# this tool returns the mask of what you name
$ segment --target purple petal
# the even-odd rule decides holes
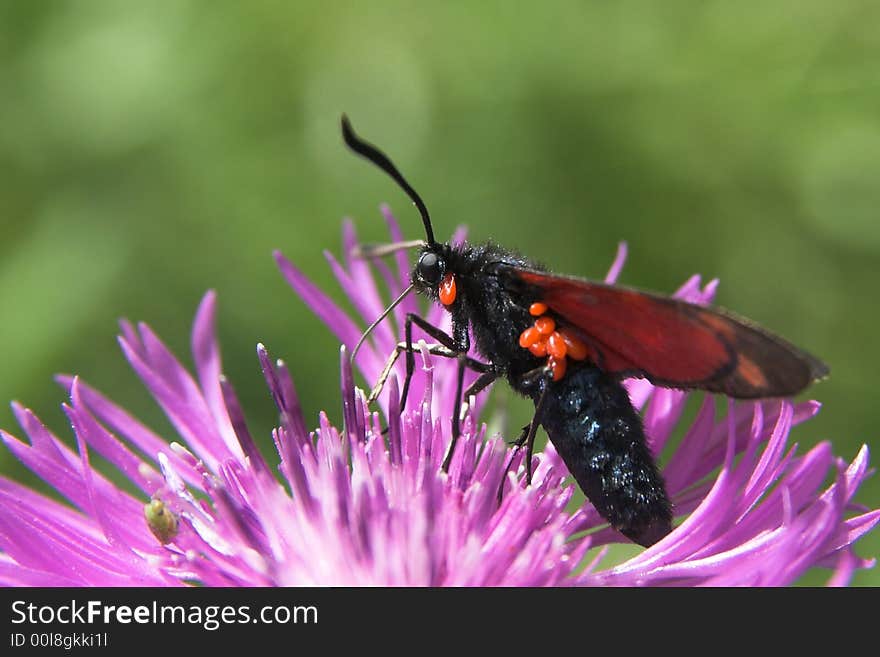
[[[224,395],[221,390],[220,379],[222,369],[220,351],[216,336],[216,293],[210,290],[203,298],[198,308],[192,330],[191,343],[194,360],[201,390],[199,397],[203,399],[220,433],[232,453],[236,453],[238,445],[234,433],[224,402]]]
[[[231,456],[227,444],[220,434],[209,411],[197,391],[191,393],[186,397],[181,397],[179,393],[169,386],[166,378],[143,360],[124,338],[120,338],[120,346],[129,362],[180,434],[197,454],[214,470],[219,462]],[[241,457],[240,448],[236,445],[236,456]]]
[[[605,278],[605,283],[612,284],[616,283],[626,261],[628,253],[628,247],[625,241],[619,242],[617,252],[614,260]]]
[[[219,381],[223,397],[223,402],[231,422],[234,432],[245,455],[260,474],[269,474],[269,468],[262,456],[248,429],[244,416],[237,397],[231,384],[222,374]]]
[[[354,276],[350,276],[336,260],[330,252],[325,252],[325,258],[328,262],[340,286],[364,321],[369,324],[381,316],[385,308],[380,299],[374,285]],[[369,337],[379,352],[388,352],[397,342],[388,321],[383,321],[378,324]],[[367,280],[372,282],[372,276],[368,276]]]
[[[405,252],[399,251],[394,254],[395,262],[398,270],[399,290],[401,292],[409,285],[411,276],[411,266]],[[404,241],[402,232],[388,205],[384,204],[379,208],[388,225],[392,243],[400,242]],[[401,303],[401,310],[410,313],[414,313],[418,311],[418,307],[414,298],[410,298]],[[399,326],[402,325],[402,320],[399,320]]]
[[[110,401],[100,393],[81,381],[78,381],[77,389],[80,401],[85,409],[124,438],[131,444],[138,448],[142,454],[154,460],[159,452],[167,449],[167,441],[155,434],[125,411]],[[200,485],[200,476],[182,462],[176,465],[188,484],[195,486]],[[65,375],[59,375],[55,379],[69,392],[75,378]]]
[[[65,407],[72,423],[79,426],[87,443],[115,466],[147,494],[151,494],[159,485],[161,478],[158,472],[129,450],[114,436],[108,432],[92,417],[81,397],[78,379],[74,378],[70,390],[72,407]]]
[[[361,332],[351,319],[328,297],[319,290],[290,262],[279,251],[275,251],[273,255],[285,279],[309,307],[331,330],[348,349],[352,350],[360,338]],[[382,363],[380,358],[369,344],[365,343],[361,348],[357,357],[357,362],[366,375],[372,372],[378,373],[381,369]]]

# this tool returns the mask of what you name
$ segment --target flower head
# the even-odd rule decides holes
[[[179,434],[171,444],[77,377],[58,377],[71,396],[64,406],[76,438],[76,451],[50,432],[29,409],[12,405],[28,442],[2,431],[7,448],[70,502],[61,504],[5,477],[0,480],[0,584],[15,585],[129,586],[202,585],[497,585],[788,584],[815,564],[833,568],[832,584],[846,583],[854,569],[872,564],[855,556],[851,545],[880,521],[880,511],[856,507],[852,498],[869,472],[867,447],[849,464],[835,458],[826,442],[801,455],[787,445],[790,429],[818,412],[818,404],[775,401],[732,404],[720,419],[709,396],[663,470],[681,524],[662,541],[621,564],[604,563],[605,546],[626,540],[606,525],[588,502],[570,510],[574,488],[552,445],[537,456],[532,484],[526,487],[522,457],[478,421],[484,394],[470,401],[448,475],[440,468],[448,446],[454,400],[455,366],[421,347],[408,410],[399,410],[399,363],[373,411],[355,384],[348,356],[363,330],[278,252],[276,259],[286,280],[340,339],[344,427],[334,428],[323,413],[316,429],[309,431],[288,368],[258,345],[258,359],[281,420],[272,435],[277,455],[266,460],[250,434],[231,383],[224,378],[214,329],[215,295],[209,292],[199,307],[192,332],[195,378],[185,369],[147,326],[122,323],[121,350]],[[661,452],[680,420],[688,394],[630,381],[630,397],[641,409],[653,452]],[[386,306],[368,263],[351,256],[357,240],[349,223],[344,231],[345,263],[328,256],[335,275],[364,321],[372,322]],[[417,307],[409,297],[377,328],[354,362],[369,383],[376,381],[399,340],[403,316]],[[394,268],[375,263],[393,297],[408,285],[409,265],[398,252]],[[97,452],[128,478],[131,487],[119,487],[91,466],[90,455]],[[676,293],[689,301],[709,303],[717,282],[703,287],[695,276]],[[608,276],[615,280],[626,256],[622,249]],[[393,240],[400,240],[399,228],[385,209]],[[436,307],[428,319],[442,326],[443,312]],[[829,470],[835,475],[830,487],[821,489]]]

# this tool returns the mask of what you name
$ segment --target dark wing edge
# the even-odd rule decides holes
[[[710,382],[705,389],[724,393],[736,398],[787,397],[796,395],[813,383],[828,377],[830,369],[824,362],[778,335],[767,330],[753,321],[720,307],[713,308],[700,306],[676,299],[676,302],[696,311],[699,321],[715,332],[732,347],[736,358],[735,366],[727,373]]]

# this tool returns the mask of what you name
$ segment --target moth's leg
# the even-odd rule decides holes
[[[406,316],[404,350],[406,357],[406,376],[401,397],[400,408],[402,412],[405,407],[411,382],[415,367],[415,361],[412,338],[412,329],[413,323],[439,342],[439,347],[444,347],[449,351],[444,353],[440,348],[436,350],[437,354],[446,357],[454,357],[458,360],[456,394],[452,422],[452,435],[450,447],[442,467],[444,471],[448,470],[460,432],[460,417],[462,402],[464,375],[467,368],[482,374],[468,390],[471,395],[488,386],[496,377],[493,365],[479,362],[466,355],[471,345],[466,324],[453,320],[453,337],[416,314],[410,313]],[[399,353],[396,348],[394,358]]]
[[[394,350],[385,365],[367,400],[368,404],[372,403],[378,398],[400,355],[406,351],[406,343],[402,342],[397,344]],[[425,345],[429,354],[446,358],[455,358],[459,356],[456,352],[440,344]],[[478,373],[493,372],[492,365],[467,357],[466,362],[467,368]],[[465,396],[479,392],[482,388],[471,392],[470,387]]]
[[[409,389],[415,366],[415,360],[412,339],[412,329],[413,323],[443,346],[455,353],[456,357],[460,354],[466,354],[470,346],[466,327],[462,330],[455,330],[459,327],[453,326],[453,331],[456,335],[456,338],[451,337],[441,329],[431,324],[423,318],[413,313],[407,313],[405,323],[406,376],[401,396],[400,410],[403,411],[406,405]]]
[[[457,380],[455,396],[455,402],[453,408],[453,415],[451,424],[452,428],[452,433],[450,445],[446,456],[442,465],[442,471],[448,472],[451,461],[460,432],[460,419],[462,404],[463,385],[465,370],[465,362],[462,354],[458,357]]]
[[[480,369],[474,368],[469,362],[468,367],[474,371],[482,374],[465,390],[463,395],[466,400],[477,394],[490,385],[498,378],[498,373],[487,364],[478,363],[486,369]]]
[[[552,372],[546,365],[523,374],[522,381],[533,383],[543,378],[544,384],[542,391],[536,403],[535,412],[530,423],[523,428],[521,434],[513,444],[519,449],[525,445],[526,449],[525,461],[526,469],[526,479],[527,485],[531,485],[532,473],[532,460],[534,443],[547,392],[552,381]],[[509,462],[501,481],[498,492],[498,501],[501,502],[504,482],[517,452],[515,451]]]
[[[452,421],[452,436],[450,446],[442,466],[444,473],[448,471],[460,432],[460,416],[464,398],[469,398],[484,389],[497,379],[498,375],[490,365],[480,363],[482,370],[474,369],[482,374],[463,393],[463,383],[466,368],[475,369],[469,366],[467,357],[463,354],[458,354],[458,373],[455,397],[454,414]]]
[[[490,385],[497,379],[498,375],[494,369],[474,370],[482,373],[462,394],[463,380],[465,368],[462,364],[463,360],[459,357],[458,379],[456,389],[456,402],[455,407],[457,411],[452,420],[452,437],[450,446],[442,466],[443,472],[448,472],[449,467],[460,432],[460,414],[464,399],[468,399]],[[485,364],[479,363],[484,367],[492,367]]]
[[[514,460],[519,451],[525,443],[532,423],[530,423],[522,427],[519,437],[510,444],[516,448],[507,465],[504,472],[499,485],[497,495],[497,499],[500,506],[503,494],[504,483],[506,480],[507,475],[511,468]]]
[[[525,440],[526,452],[526,479],[527,485],[531,485],[532,473],[532,457],[535,438],[544,402],[549,386],[545,386],[536,405],[536,410],[529,427],[529,431]]]

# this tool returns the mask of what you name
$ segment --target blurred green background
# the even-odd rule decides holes
[[[463,222],[475,240],[494,238],[569,274],[602,277],[620,239],[631,245],[623,283],[670,292],[695,271],[722,280],[718,302],[771,328],[828,360],[833,376],[809,393],[826,404],[818,417],[793,433],[803,447],[831,438],[839,455],[851,460],[862,442],[878,445],[877,342],[880,235],[880,4],[869,1],[709,2],[480,2],[169,2],[5,2],[0,5],[0,363],[0,400],[20,399],[68,437],[53,372],[77,372],[157,427],[173,435],[120,354],[114,338],[118,316],[147,321],[187,363],[190,320],[205,289],[217,289],[225,369],[236,384],[255,432],[266,437],[274,415],[253,350],[259,340],[290,362],[311,422],[322,407],[338,417],[336,341],[284,284],[269,254],[277,247],[339,298],[321,251],[339,252],[340,219],[352,215],[366,241],[385,239],[378,203],[389,202],[411,238],[423,236],[416,213],[392,183],[341,147],[337,118],[346,110],[361,133],[388,151],[427,201],[441,237]],[[861,490],[860,502],[880,505],[877,477]],[[33,482],[3,450],[0,467]],[[877,532],[858,548],[863,557],[880,552]],[[0,425],[21,435],[4,400]],[[856,584],[880,584],[880,571],[857,574]],[[821,584],[823,571],[803,581]]]

